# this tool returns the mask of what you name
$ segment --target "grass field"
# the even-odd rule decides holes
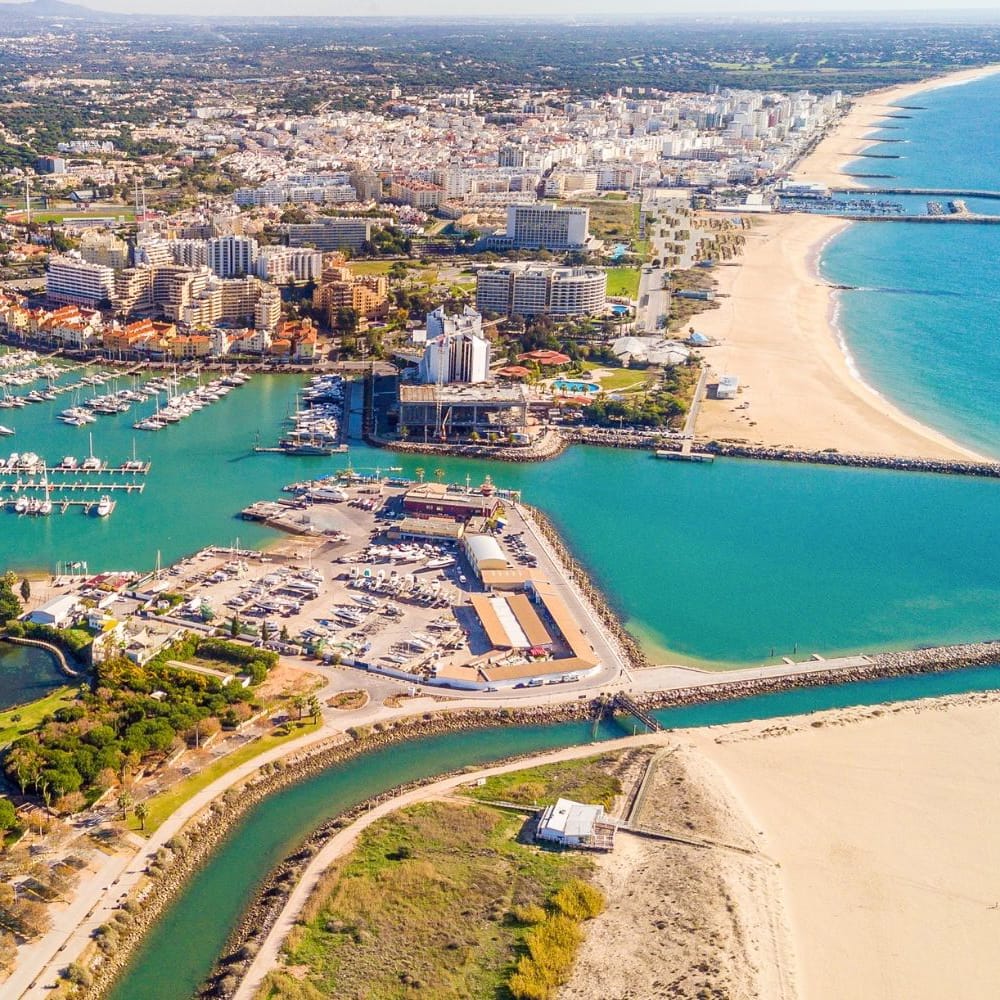
[[[544,851],[516,840],[524,819],[473,803],[428,802],[405,809],[372,825],[361,836],[353,853],[332,867],[287,941],[288,963],[298,967],[295,975],[273,971],[258,996],[273,998],[369,997],[384,1000],[417,996],[439,998],[510,997],[505,986],[542,907],[571,880],[587,876],[593,863],[579,854]]]
[[[620,267],[612,267],[607,269],[608,276],[607,295],[614,297],[625,296],[635,300],[638,296],[640,280],[640,272],[638,268]]]
[[[590,209],[590,233],[599,239],[611,241],[628,242],[638,237],[639,204],[626,201],[600,199],[581,203]]]
[[[595,376],[604,392],[624,392],[644,389],[654,381],[655,377],[645,371],[628,369],[613,369],[606,374]]]
[[[36,728],[43,718],[61,707],[69,705],[75,699],[76,689],[71,687],[63,687],[36,701],[25,704],[0,713],[0,747],[5,746]]]
[[[494,776],[481,785],[466,791],[470,797],[481,800],[505,801],[526,805],[544,805],[554,802],[559,796],[589,803],[600,803],[610,809],[615,797],[622,789],[618,778],[608,773],[610,765],[617,757],[613,754],[603,754],[597,756],[536,767]]]
[[[360,276],[386,274],[397,261],[392,260],[348,260],[347,265],[354,274]]]
[[[221,758],[200,772],[188,778],[166,791],[148,800],[148,813],[145,824],[145,831],[147,835],[154,831],[178,808],[191,797],[231,770],[273,748],[317,729],[320,723],[309,722],[292,722],[288,734],[261,737],[236,751]]]

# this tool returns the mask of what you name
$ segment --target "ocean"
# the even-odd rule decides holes
[[[997,404],[1000,375],[1000,344],[995,331],[1000,299],[1000,225],[865,223],[852,226],[828,244],[820,258],[820,271],[827,280],[859,289],[838,293],[837,320],[856,373],[906,413],[986,455],[1000,458],[1000,408]],[[901,103],[916,107],[898,112],[911,117],[892,119],[893,130],[877,132],[877,137],[907,140],[870,147],[870,152],[902,156],[897,160],[856,160],[846,168],[852,173],[870,171],[874,161],[894,178],[865,182],[874,185],[944,189],[1000,191],[1000,123],[993,112],[1000,98],[1000,74],[969,83],[921,93]],[[992,214],[1000,211],[1000,202],[969,201],[970,208]]]

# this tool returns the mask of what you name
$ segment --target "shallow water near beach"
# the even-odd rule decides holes
[[[910,415],[986,455],[1000,458],[1000,409],[997,405],[997,386],[1000,379],[1000,348],[996,336],[995,317],[1000,299],[1000,225],[869,223],[853,225],[826,246],[819,268],[827,280],[859,289],[838,293],[838,321],[859,376]],[[973,82],[918,94],[902,103],[919,107],[901,112],[912,117],[892,120],[895,128],[875,135],[907,141],[873,146],[868,151],[903,156],[887,162],[894,178],[870,182],[875,185],[944,189],[1000,191],[1000,122],[993,113],[1000,98],[1000,74]],[[866,162],[858,159],[846,169],[857,173]],[[970,209],[979,210],[980,203],[967,198]],[[1000,201],[992,201],[991,214],[1000,209]]]

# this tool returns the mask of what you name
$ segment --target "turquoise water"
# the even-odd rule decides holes
[[[67,683],[67,678],[59,670],[52,656],[39,649],[0,643],[0,710],[19,704],[35,700],[43,696],[54,688]]]
[[[995,321],[1000,295],[1000,226],[905,224],[856,224],[832,242],[822,256],[821,271],[831,281],[862,289],[839,293],[839,322],[860,375],[909,414],[990,456],[1000,457],[1000,407],[996,406],[1000,367]],[[884,163],[895,178],[866,182],[875,185],[1000,191],[1000,123],[993,112],[1000,98],[1000,75],[969,84],[923,93],[904,103],[927,108],[904,112],[912,117],[891,122],[900,128],[879,133],[882,138],[904,138],[909,141],[872,147],[874,153],[903,153],[903,159],[888,161],[857,160],[848,167],[854,172]],[[1000,204],[968,201],[971,209],[997,214]]]
[[[151,435],[132,430],[135,413],[100,420],[93,428],[95,453],[116,464],[136,451],[153,462],[144,493],[121,496],[117,511],[105,521],[72,513],[37,520],[0,513],[0,567],[55,569],[64,560],[86,560],[90,569],[153,568],[158,549],[166,563],[210,543],[260,544],[278,536],[234,516],[240,508],[257,499],[276,497],[283,483],[353,465],[360,472],[399,466],[405,476],[442,467],[448,480],[478,483],[490,473],[499,485],[517,489],[551,516],[633,631],[651,648],[696,661],[757,662],[775,656],[993,637],[996,633],[995,609],[1000,601],[1000,541],[993,526],[1000,521],[1000,482],[729,460],[703,466],[659,462],[642,452],[573,447],[552,463],[517,466],[393,454],[354,444],[348,457],[298,458],[251,453],[253,434],[273,442],[299,384],[298,379],[262,377],[176,426]],[[61,402],[2,412],[16,426],[18,450],[36,450],[56,463],[66,453],[85,455],[89,446],[86,429],[57,424],[51,417]]]
[[[2,453],[34,451],[55,466],[64,456],[87,457],[92,434],[94,454],[115,466],[133,455],[152,462],[151,472],[134,480],[147,484],[143,494],[116,493],[117,508],[110,518],[100,519],[74,511],[39,519],[0,513],[0,566],[19,570],[38,569],[55,570],[60,562],[86,560],[90,569],[152,568],[160,549],[164,564],[210,543],[230,544],[238,535],[242,545],[258,545],[277,535],[234,516],[251,501],[273,495],[277,486],[297,475],[287,456],[251,452],[256,432],[265,443],[275,443],[285,413],[294,405],[299,379],[257,376],[251,384],[235,390],[219,402],[162,431],[153,433],[133,430],[132,423],[155,409],[152,402],[137,406],[128,414],[99,417],[96,423],[78,428],[58,422],[54,416],[74,403],[70,394],[59,396],[56,401],[0,411],[0,422],[15,429],[15,436],[0,439]],[[73,373],[63,381],[77,381],[80,373]],[[93,477],[120,482],[124,477]]]
[[[574,447],[550,464],[502,467],[483,462],[433,461],[452,479],[477,483],[489,471],[499,484],[523,490],[525,499],[546,511],[632,630],[654,650],[666,648],[688,659],[755,663],[774,656],[853,650],[995,637],[998,633],[996,609],[1000,604],[1000,540],[994,527],[1000,518],[1000,481],[729,460],[703,465],[661,462],[644,452]],[[420,464],[430,471],[427,458],[396,456],[392,459],[410,475]],[[354,467],[385,460],[385,455],[352,448]]]
[[[594,738],[591,725],[576,723],[544,727],[515,727],[450,734],[408,742],[326,770],[316,776],[267,798],[253,809],[187,885],[181,895],[152,930],[110,996],[110,1000],[187,1000],[209,973],[230,932],[266,872],[325,819],[396,784],[470,764],[480,764],[509,755],[583,743]],[[659,711],[656,716],[667,728],[687,728],[806,713],[818,710],[992,689],[1000,685],[1000,666],[949,673],[799,690],[772,695]],[[597,733],[599,740],[623,735],[615,724],[606,724]]]

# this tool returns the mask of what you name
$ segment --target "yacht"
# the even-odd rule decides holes
[[[17,514],[23,514],[27,513],[29,502],[28,497],[21,496],[15,501],[14,509]]]
[[[78,460],[72,456],[65,456],[58,467],[62,470],[71,471],[78,469],[79,464]]]
[[[101,517],[106,517],[110,515],[114,507],[114,502],[106,495],[102,495],[99,500],[96,506],[95,511],[96,516]]]
[[[11,428],[4,425],[0,424],[0,436],[11,436],[16,432]]]

